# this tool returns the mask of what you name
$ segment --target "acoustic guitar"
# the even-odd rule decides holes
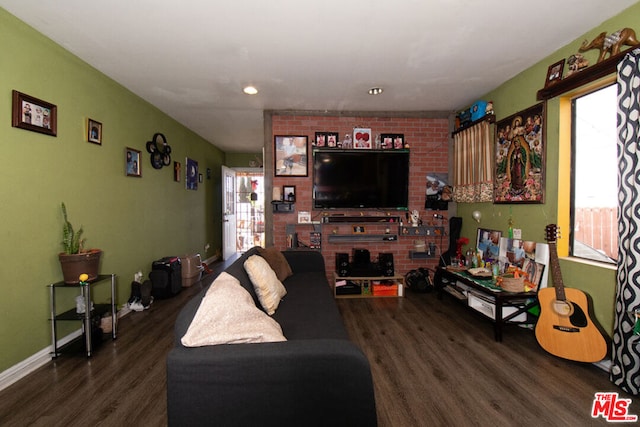
[[[553,355],[570,360],[582,362],[596,362],[601,360],[606,356],[608,349],[607,342],[600,330],[591,319],[589,313],[589,301],[587,295],[580,290],[564,287],[558,259],[556,243],[558,232],[558,226],[551,224],[546,227],[546,237],[549,247],[551,272],[554,288],[544,288],[539,290],[538,297],[541,311],[535,330],[536,339],[542,348]]]

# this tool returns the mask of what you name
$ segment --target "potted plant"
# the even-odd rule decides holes
[[[99,273],[99,265],[102,251],[98,249],[85,249],[84,246],[86,239],[82,238],[83,230],[82,225],[76,232],[68,219],[66,207],[62,202],[61,207],[64,221],[63,228],[63,242],[64,252],[59,253],[59,258],[62,270],[64,282],[68,284],[77,284],[80,282],[79,278],[81,274],[88,274],[88,282],[96,279]]]

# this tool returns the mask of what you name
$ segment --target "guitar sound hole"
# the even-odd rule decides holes
[[[573,305],[566,301],[556,300],[553,303],[553,308],[556,313],[561,316],[571,316],[573,313]]]
[[[561,316],[568,316],[570,322],[573,326],[582,328],[586,327],[588,323],[586,315],[580,306],[571,303],[567,301],[556,300],[553,304],[553,307],[557,314]]]

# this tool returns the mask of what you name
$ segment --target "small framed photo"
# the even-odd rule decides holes
[[[308,153],[307,149],[308,141],[308,136],[301,136],[287,135],[283,136],[277,135],[274,138],[274,176],[303,177],[308,177]]]
[[[102,144],[102,123],[89,118],[87,125],[87,141],[93,143],[100,145]]]
[[[361,225],[354,225],[353,228],[353,234],[364,234],[365,232],[365,226]]]
[[[340,146],[338,133],[336,132],[328,132],[326,135],[326,139],[327,147],[331,148],[335,148]]]
[[[392,134],[382,134],[381,137],[381,149],[392,149],[393,147],[394,139],[394,135]]]
[[[283,186],[283,200],[287,202],[295,202],[296,200],[296,187],[294,186]]]
[[[140,156],[141,152],[135,149],[127,147],[126,150],[126,176],[141,177],[141,169]]]
[[[379,137],[381,138],[381,149],[404,149],[405,145],[404,142],[404,134],[383,134]]]
[[[492,260],[496,260],[499,258],[500,244],[502,233],[501,231],[488,229],[477,228],[476,249],[482,253],[482,259],[485,261]]]
[[[394,137],[394,144],[393,148],[396,149],[404,149],[404,135],[402,134],[396,134]]]
[[[311,223],[311,216],[309,211],[299,211],[298,214],[298,223],[302,224],[306,224]]]
[[[561,80],[563,76],[563,72],[565,61],[565,59],[563,59],[549,66],[545,83],[545,88]]]
[[[371,128],[354,128],[353,148],[358,149],[371,149],[372,147],[371,132]]]
[[[57,106],[47,102],[30,96],[20,92],[13,90],[12,117],[12,126],[53,136],[57,136]]]
[[[315,134],[314,145],[315,147],[322,148],[326,147],[327,143],[326,142],[327,133],[323,132],[316,132]]]

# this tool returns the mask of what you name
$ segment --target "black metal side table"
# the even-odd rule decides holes
[[[50,313],[52,344],[52,358],[56,358],[61,354],[58,346],[57,327],[57,321],[82,321],[85,340],[85,346],[87,357],[91,357],[93,349],[92,334],[92,316],[111,311],[112,325],[112,339],[116,339],[117,335],[116,308],[116,274],[105,274],[98,276],[95,280],[89,281],[87,285],[73,284],[68,284],[62,281],[48,285],[50,292]],[[62,313],[57,313],[56,306],[56,290],[65,288],[80,288],[85,304],[85,313],[77,313],[75,307]],[[109,279],[111,283],[111,300],[110,304],[95,304],[92,311],[91,304],[91,288]]]

